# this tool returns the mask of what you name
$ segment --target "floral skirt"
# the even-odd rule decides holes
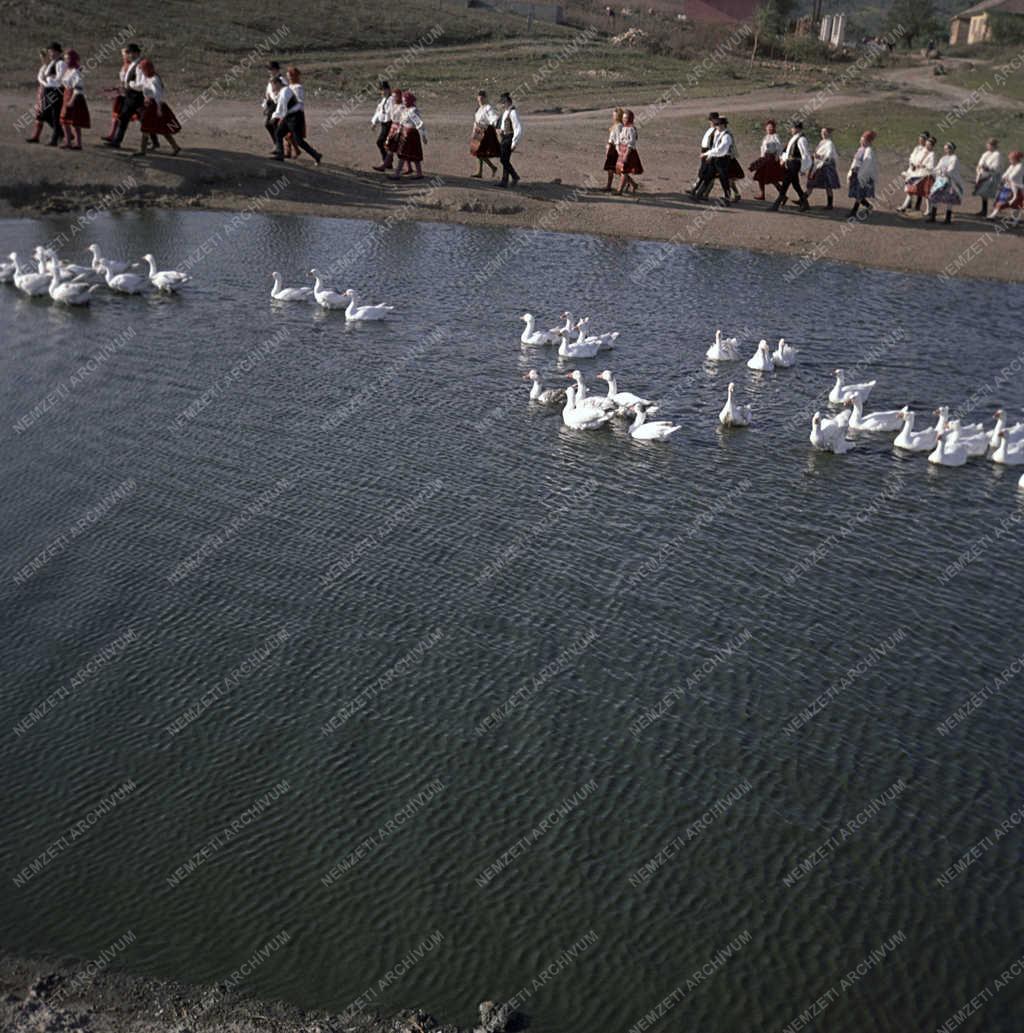
[[[397,150],[397,155],[400,160],[415,162],[422,162],[423,154],[420,134],[414,126],[406,126],[401,129],[399,142]]]
[[[485,127],[479,125],[475,125],[470,144],[470,154],[479,159],[485,159],[496,158],[500,156],[500,145],[495,128],[489,125]]]
[[[87,129],[91,127],[91,122],[89,110],[84,94],[75,92],[70,89],[66,89],[60,115],[60,121],[63,125],[76,127],[82,129]]]
[[[934,184],[934,177],[929,175],[906,179],[905,190],[906,195],[911,196],[928,197]]]
[[[946,177],[938,177],[929,195],[930,202],[934,205],[956,206],[961,204],[963,199],[962,194]]]
[[[625,174],[632,175],[636,175],[643,174],[644,170],[637,150],[621,143],[618,147],[618,160],[616,166],[616,172],[621,175]]]
[[[858,201],[862,201],[875,196],[875,185],[873,180],[868,180],[862,184],[855,172],[849,180],[848,193],[849,197]]]
[[[833,190],[839,188],[840,183],[835,163],[831,161],[826,161],[822,165],[812,168],[807,177],[807,189],[822,188]]]
[[[1006,186],[1002,186],[999,191],[996,200],[998,204],[1003,206],[1017,209],[1024,208],[1024,190],[1015,190]]]

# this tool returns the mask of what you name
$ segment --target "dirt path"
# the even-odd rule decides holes
[[[890,269],[1020,281],[1024,263],[1024,231],[998,232],[992,223],[963,215],[950,228],[896,216],[892,209],[899,203],[898,186],[866,222],[847,222],[845,197],[834,212],[823,211],[821,194],[812,213],[770,212],[766,204],[750,200],[753,185],[747,179],[743,204],[725,209],[691,202],[684,193],[695,172],[695,158],[679,142],[690,138],[695,105],[701,114],[708,100],[683,102],[658,114],[657,131],[646,132],[641,152],[647,170],[636,200],[602,193],[605,111],[597,110],[561,115],[530,115],[516,165],[524,179],[520,188],[505,191],[469,175],[476,167],[468,152],[467,111],[450,107],[429,112],[424,181],[396,183],[369,169],[377,158],[367,114],[348,115],[328,134],[318,128],[329,111],[309,111],[310,139],[325,152],[325,165],[315,169],[307,158],[282,165],[268,160],[269,141],[251,102],[228,102],[205,109],[201,118],[188,122],[179,138],[186,150],[176,159],[166,153],[140,160],[98,145],[94,129],[81,153],[27,145],[10,132],[0,144],[0,214],[33,214],[98,206],[126,207],[153,206],[260,211],[387,220],[415,219],[454,223],[577,232],[775,253],[791,258],[791,275],[807,275],[818,257]],[[790,110],[810,95],[781,90],[756,92],[730,101],[730,110],[760,110],[784,97]],[[11,125],[25,98],[0,94],[0,106]],[[882,182],[894,180],[903,165],[883,155]],[[102,108],[94,114],[94,125],[105,129]]]

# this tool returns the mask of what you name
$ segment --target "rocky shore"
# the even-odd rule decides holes
[[[0,951],[0,1029],[6,1033],[343,1033],[511,1033],[525,1026],[525,1017],[485,1001],[479,1006],[480,1021],[473,1031],[443,1023],[424,1011],[413,1009],[386,1016],[366,1011],[354,1016],[308,1010],[282,1002],[263,1001],[216,987],[189,986],[172,981],[139,977],[81,962],[46,959],[28,959]]]

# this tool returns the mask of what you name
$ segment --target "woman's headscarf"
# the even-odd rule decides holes
[[[632,110],[626,109],[623,114],[623,125],[629,126],[633,125],[634,121],[634,114]]]
[[[68,49],[65,54],[64,57],[66,64],[69,69],[76,69],[81,67],[80,57],[77,51],[73,49]]]
[[[416,103],[416,97],[411,91],[405,91],[402,97],[403,103],[406,107],[413,107]]]
[[[863,145],[869,145],[874,141],[877,135],[875,131],[871,130],[863,132],[861,139]]]
[[[1010,164],[1016,164],[1021,163],[1024,158],[1024,154],[1020,150],[1016,150],[1012,152],[1008,156]]]
[[[156,72],[155,67],[149,58],[143,58],[140,62],[138,67],[144,76],[151,78],[155,76]]]

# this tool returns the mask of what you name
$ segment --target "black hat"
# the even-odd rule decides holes
[[[720,117],[715,120],[716,124],[723,126],[728,126],[728,119],[724,117]]]
[[[386,80],[381,80],[379,83],[379,90],[384,91],[390,91],[391,88],[389,82]]]
[[[790,122],[790,126],[799,130],[802,130],[804,126],[802,121],[795,119]]]
[[[141,54],[141,50],[140,46],[136,43],[129,43],[124,49],[131,53]]]
[[[504,102],[512,103],[512,98],[508,92],[503,92],[500,96],[500,100]]]
[[[718,112],[711,112],[708,116],[708,121],[716,121],[719,117]]]
[[[271,71],[279,71],[281,67],[279,62],[275,61],[271,61],[267,63],[266,68]]]
[[[63,49],[62,45],[58,42],[52,42],[48,45],[48,49],[63,53]]]

